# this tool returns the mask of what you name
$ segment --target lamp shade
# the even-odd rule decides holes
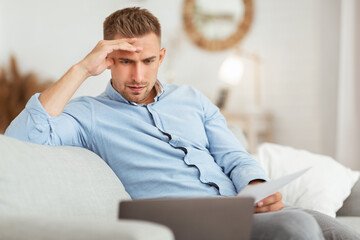
[[[225,60],[220,67],[219,72],[219,79],[222,81],[231,85],[237,85],[242,78],[244,73],[244,64],[242,59],[241,56],[236,54],[231,54],[233,55],[228,56]]]

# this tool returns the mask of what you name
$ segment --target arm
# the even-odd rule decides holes
[[[268,179],[265,172],[259,163],[254,159],[246,151],[239,141],[229,129],[228,129],[226,121],[222,114],[220,113],[218,108],[214,105],[205,97],[201,95],[201,99],[204,113],[204,125],[208,140],[208,149],[217,164],[222,168],[224,173],[231,179],[238,193],[239,192],[252,181],[258,179],[267,181]]]
[[[209,142],[209,149],[214,158],[217,163],[232,180],[238,192],[248,184],[257,184],[268,180],[267,176],[259,163],[250,156],[241,145],[240,143],[228,128],[225,119],[219,111],[217,107],[212,104],[209,100],[202,96],[205,115],[205,119],[204,123]],[[284,206],[281,193],[278,192],[262,200],[257,203],[254,211],[257,213],[281,210]]]
[[[135,51],[140,51],[141,49],[137,48],[132,45],[137,39],[117,39],[119,40],[100,41],[95,47],[83,60],[76,64],[59,80],[41,94],[35,94],[28,102],[25,109],[15,118],[6,131],[5,134],[21,140],[50,145],[71,145],[82,146],[86,145],[87,134],[91,128],[91,105],[87,103],[84,104],[81,100],[75,101],[69,105],[68,102],[75,92],[88,77],[98,75],[115,62],[111,57],[111,53],[116,50]],[[65,105],[68,109],[64,112]]]
[[[70,99],[76,91],[87,78],[91,76],[95,76],[100,74],[106,70],[110,66],[114,63],[113,59],[107,57],[115,50],[137,51],[140,50],[131,45],[137,39],[120,39],[118,40],[100,41],[96,46],[82,61],[70,68],[70,70],[59,80],[39,96],[39,101],[50,116],[59,116]]]

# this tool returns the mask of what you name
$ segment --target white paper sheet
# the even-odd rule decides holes
[[[251,185],[247,185],[237,196],[244,197],[244,196],[249,197],[249,196],[254,198],[255,199],[254,203],[256,203],[261,200],[275,193],[283,187],[295,179],[299,177],[311,168],[307,168],[302,170],[301,170],[294,173],[271,181],[258,184]]]

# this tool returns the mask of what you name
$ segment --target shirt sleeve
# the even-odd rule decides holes
[[[16,138],[20,140],[47,145],[65,145],[86,147],[88,144],[89,133],[91,132],[92,124],[92,112],[89,104],[87,104],[80,98],[69,102],[61,115],[56,117],[53,117],[48,114],[39,101],[38,98],[40,94],[38,93],[31,97],[23,111],[14,119],[6,130],[5,135]]]
[[[209,101],[205,96],[202,96],[202,103],[204,107],[204,124],[209,143],[209,150],[218,165],[222,168],[224,172],[232,181],[236,188],[237,192],[240,192],[251,180],[259,179],[269,181],[264,170],[258,162],[254,159],[251,156],[245,149],[231,131],[228,129],[226,121],[224,117],[216,106]]]

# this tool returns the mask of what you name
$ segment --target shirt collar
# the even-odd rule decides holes
[[[137,103],[131,102],[127,100],[118,92],[114,89],[111,83],[111,79],[107,85],[105,92],[108,97],[112,100],[113,100],[117,101],[134,105],[138,105]],[[156,95],[154,99],[156,103],[157,100],[158,102],[159,97],[163,94],[164,90],[163,86],[158,79],[155,83],[154,88],[155,86]]]

